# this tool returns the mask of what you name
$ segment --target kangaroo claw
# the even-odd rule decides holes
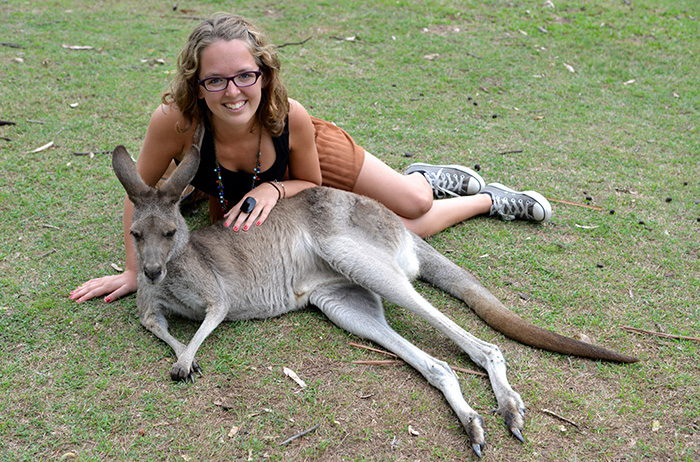
[[[525,442],[521,432],[520,429],[516,428],[512,428],[510,429],[513,435],[522,443],[524,443]]]
[[[202,374],[202,369],[195,363],[188,367],[175,363],[172,367],[170,373],[171,379],[174,381],[182,381],[186,383],[195,383],[195,374],[198,374],[201,378]]]
[[[472,448],[476,455],[480,458],[482,457],[482,451],[486,445],[485,441],[483,427],[483,419],[478,415],[472,419],[466,427],[467,434],[471,443]]]

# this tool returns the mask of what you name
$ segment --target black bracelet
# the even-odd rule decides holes
[[[276,181],[275,179],[275,182],[269,181],[271,182],[267,182],[274,187],[274,188],[278,193],[278,201],[282,198],[282,194],[280,189],[275,185]]]

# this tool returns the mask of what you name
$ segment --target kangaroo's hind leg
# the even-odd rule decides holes
[[[310,302],[316,306],[336,325],[358,336],[372,341],[393,352],[423,375],[429,383],[441,391],[465,428],[475,453],[480,456],[485,443],[482,418],[464,400],[458,379],[448,364],[429,355],[398,334],[387,324],[381,300],[375,293],[348,282],[329,285],[315,290],[310,298]]]
[[[433,306],[416,292],[410,280],[413,274],[412,260],[418,265],[418,261],[415,254],[409,250],[393,254],[380,245],[374,245],[369,242],[359,250],[355,245],[356,252],[337,255],[333,249],[341,248],[339,242],[336,247],[327,246],[327,261],[331,261],[335,270],[362,286],[391,302],[417,314],[457,344],[477,364],[487,370],[498,404],[498,412],[504,419],[508,428],[517,439],[523,441],[522,431],[524,424],[525,406],[519,394],[513,390],[508,381],[506,362],[502,353],[497,346],[479,339],[466,331]]]

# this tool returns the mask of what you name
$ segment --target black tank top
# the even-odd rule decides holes
[[[219,197],[214,149],[213,131],[206,130],[203,137],[200,155],[200,164],[197,172],[190,184],[196,188],[216,198]],[[269,169],[259,174],[260,181],[256,181],[256,186],[262,183],[276,180],[281,181],[284,177],[288,167],[290,152],[288,122],[281,135],[272,139],[276,156],[274,163]],[[224,188],[224,195],[228,204],[232,206],[242,199],[251,189],[253,172],[230,171],[221,166],[221,175]]]

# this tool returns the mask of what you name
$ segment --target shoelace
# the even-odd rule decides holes
[[[496,213],[505,220],[513,220],[517,217],[524,217],[528,219],[531,219],[528,209],[529,201],[524,201],[521,199],[510,198],[499,196],[492,197],[493,204],[491,210],[491,215],[496,214]]]
[[[453,191],[461,191],[464,184],[464,180],[467,179],[466,175],[459,175],[455,174],[451,175],[443,172],[443,169],[440,169],[436,172],[426,172],[424,175],[431,185],[434,190],[437,197],[442,198],[448,195],[456,197],[461,195]]]

